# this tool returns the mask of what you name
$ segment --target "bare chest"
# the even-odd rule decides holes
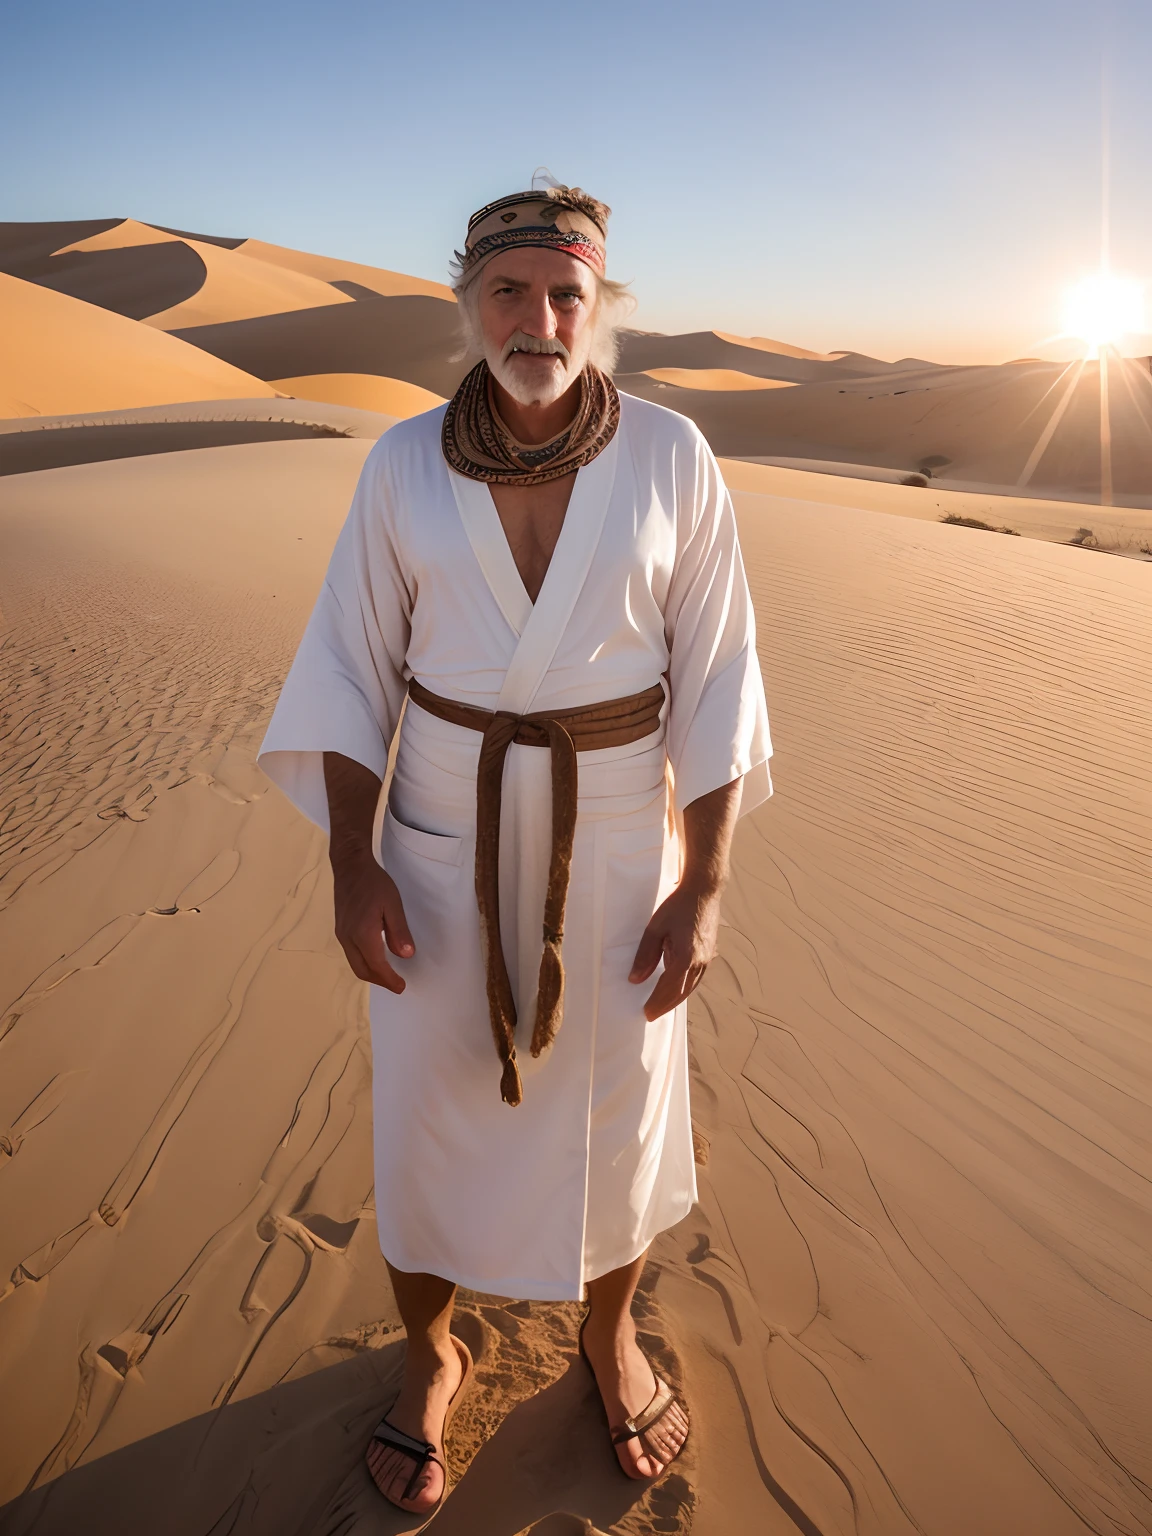
[[[557,480],[532,487],[491,485],[490,490],[507,541],[521,579],[533,603],[537,599],[558,541],[576,477],[574,473]]]

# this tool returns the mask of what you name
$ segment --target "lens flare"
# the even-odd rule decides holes
[[[1063,326],[1065,334],[1084,340],[1091,355],[1099,355],[1101,348],[1116,346],[1125,336],[1145,331],[1145,304],[1143,287],[1139,282],[1104,271],[1082,278],[1066,293]]]

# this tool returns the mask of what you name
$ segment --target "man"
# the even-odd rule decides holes
[[[394,426],[370,452],[323,588],[261,749],[263,768],[330,837],[338,935],[355,974],[371,984],[377,1225],[408,1339],[403,1387],[367,1452],[378,1488],[403,1509],[426,1514],[444,1497],[444,1422],[466,1383],[471,1359],[449,1330],[456,1286],[532,1300],[588,1299],[580,1349],[595,1376],[621,1467],[632,1478],[657,1476],[685,1442],[688,1416],[639,1350],[629,1308],[651,1240],[688,1214],[696,1196],[688,1091],[685,1002],[713,956],[734,820],[771,794],[767,719],[751,609],[730,501],[711,452],[690,420],[616,391],[609,376],[622,289],[603,277],[608,209],[574,187],[504,197],[472,217],[455,290],[480,360],[448,405]],[[386,809],[377,826],[381,784],[404,708]]]

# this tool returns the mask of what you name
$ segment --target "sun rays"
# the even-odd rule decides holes
[[[1069,363],[1022,419],[1021,428],[1055,395],[1051,408],[1024,462],[1017,485],[1029,485],[1082,387],[1098,391],[1099,491],[1101,506],[1114,503],[1113,440],[1113,413],[1117,405],[1137,418],[1152,440],[1152,429],[1141,396],[1147,389],[1152,405],[1152,381],[1146,366],[1123,354],[1125,349],[1146,340],[1147,320],[1144,285],[1132,278],[1116,274],[1102,261],[1099,271],[1082,278],[1066,291],[1063,310],[1063,331],[1051,341],[1077,341],[1084,351]],[[1117,396],[1115,386],[1122,380],[1125,394]],[[1152,462],[1148,481],[1152,484]]]
[[[1134,279],[1121,276],[1103,267],[1099,272],[1084,277],[1070,288],[1065,295],[1063,319],[1064,335],[1082,340],[1088,350],[1087,356],[1101,356],[1106,349],[1116,349],[1132,338],[1143,333],[1146,325],[1144,286]]]

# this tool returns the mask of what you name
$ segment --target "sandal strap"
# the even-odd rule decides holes
[[[410,1436],[394,1427],[385,1418],[380,1421],[372,1435],[372,1441],[380,1443],[414,1460],[416,1464],[401,1497],[409,1501],[414,1495],[417,1482],[427,1463],[434,1463],[447,1473],[443,1463],[435,1453],[435,1445]]]
[[[422,1462],[435,1458],[435,1445],[411,1436],[391,1425],[385,1416],[377,1426],[372,1435],[373,1439],[400,1451],[409,1456],[418,1458]]]
[[[637,1416],[624,1420],[624,1425],[610,1430],[612,1442],[616,1446],[630,1439],[640,1437],[671,1409],[676,1402],[675,1393],[662,1379],[656,1377],[656,1390],[648,1405]]]

